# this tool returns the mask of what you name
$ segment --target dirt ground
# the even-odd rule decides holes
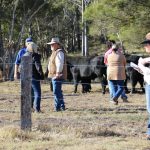
[[[101,94],[101,89],[99,84],[92,84],[92,90],[90,93],[84,94],[81,93],[81,86],[79,85],[78,93],[72,93],[73,89],[73,85],[67,84],[63,85],[63,89],[66,106],[66,111],[60,112],[53,112],[53,95],[50,91],[49,84],[42,83],[42,95],[41,110],[44,112],[40,114],[32,113],[32,131],[37,131],[39,130],[44,132],[47,131],[57,130],[58,134],[63,129],[72,131],[75,135],[76,138],[92,139],[97,138],[105,138],[110,139],[115,137],[120,139],[133,139],[130,141],[136,141],[128,144],[131,145],[127,148],[126,144],[117,148],[117,149],[140,149],[144,150],[149,149],[148,144],[142,144],[137,148],[137,140],[145,140],[145,136],[147,121],[147,115],[145,103],[145,95],[139,92],[134,94],[127,94],[129,103],[124,103],[120,97],[119,101],[119,105],[114,105],[109,102],[109,94],[108,89],[105,95]],[[0,83],[0,92],[1,90],[0,99],[0,127],[11,126],[15,126],[20,127],[20,82],[6,82],[4,83]],[[109,147],[102,146],[100,149],[111,149],[111,146]]]

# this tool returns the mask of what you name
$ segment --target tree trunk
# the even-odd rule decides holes
[[[14,3],[13,13],[12,16],[12,20],[10,32],[9,37],[9,44],[12,40],[13,35],[14,25],[15,15],[16,9],[18,5],[19,0],[16,0]]]
[[[4,54],[3,41],[2,28],[1,24],[2,25],[0,20],[0,57],[3,57]]]
[[[79,22],[80,20],[80,16],[78,8],[76,8],[76,16],[77,26],[76,30],[77,40],[77,50],[81,50],[81,44],[80,39],[81,35],[80,30],[80,26]]]

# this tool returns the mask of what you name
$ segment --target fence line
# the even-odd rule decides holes
[[[100,84],[100,85],[108,86],[108,84],[105,84],[100,82],[95,82],[94,81],[90,83],[87,83],[87,82],[82,83],[81,81],[77,83],[78,85],[82,85],[82,84]],[[36,81],[41,81],[42,84],[50,84],[51,81],[48,81],[48,80],[36,80]],[[74,82],[68,82],[68,81],[64,81],[63,84],[70,84],[70,85],[74,85]],[[21,80],[18,81],[15,80],[15,81],[11,81],[12,82],[18,83],[18,85],[20,85],[20,82]],[[124,87],[132,88],[132,86],[123,86]],[[5,86],[5,85],[1,85],[1,86]],[[2,82],[0,82],[0,85]],[[42,82],[45,82],[45,83],[42,83]],[[30,79],[32,81],[32,79]],[[139,89],[138,87],[137,89]],[[35,80],[35,79],[34,79]],[[6,81],[7,82],[7,81]],[[45,81],[46,81],[46,82]],[[58,81],[59,82],[59,81]],[[136,88],[135,89],[136,89]]]
[[[10,118],[5,120],[0,121],[0,125],[2,126],[11,125],[20,125],[21,122],[20,117],[20,112],[19,110],[12,107],[11,109],[0,109],[0,113],[3,113],[7,114],[11,113],[13,115],[17,115],[17,118],[13,119]],[[102,126],[104,125],[109,127],[109,125],[105,125],[106,124],[105,123],[100,124],[91,120],[90,120],[87,122],[83,120],[84,121],[79,120],[78,122],[77,120],[77,124],[79,122],[81,126],[84,124],[98,126]],[[105,111],[110,111],[112,112],[114,110],[118,110],[122,108],[126,109],[130,109],[130,106],[127,107],[129,108],[127,108],[123,106],[117,106],[113,107],[109,107],[109,109]],[[141,106],[140,108],[131,108],[135,111],[140,112],[138,111],[142,112],[146,110],[145,106]],[[48,99],[49,102],[53,96],[53,95],[49,93],[49,95],[43,94],[42,100],[43,99]],[[58,119],[59,119],[58,123],[62,124],[64,121],[63,112],[61,112]],[[76,94],[72,95],[65,93],[64,92],[64,96],[65,96],[67,100],[67,97],[72,96],[73,96],[73,99],[75,99],[75,96],[80,96],[78,93],[78,95]],[[100,112],[97,114],[102,113],[103,113],[103,111],[99,111],[104,109],[102,104],[98,104],[101,106],[99,106],[99,110],[96,110],[94,111]],[[71,120],[66,119],[65,122],[71,122]],[[46,124],[46,122],[44,122],[44,120],[39,124]],[[106,98],[110,99],[109,98],[109,95],[107,93]],[[46,119],[49,118],[47,119],[51,118],[51,117],[48,116],[47,115]],[[0,94],[0,98],[2,95],[4,94]],[[140,129],[141,127],[142,126],[137,127]],[[53,118],[56,119],[55,117],[52,117]],[[87,101],[84,102],[87,103]],[[35,113],[31,114],[34,115],[34,114]],[[0,115],[2,116],[4,114]],[[81,112],[83,111],[82,109]],[[18,96],[20,96],[19,94]],[[94,110],[94,108],[92,109]],[[69,111],[71,111],[70,109]],[[18,102],[18,99],[17,100]],[[78,109],[77,110],[78,112]],[[34,125],[34,122],[33,123]]]
[[[71,66],[71,67],[78,67],[78,66],[95,66],[95,65],[87,64],[87,65],[82,64],[82,65],[79,65],[79,64],[76,65],[76,64],[72,64],[70,65],[70,64],[66,64],[67,66]],[[107,65],[96,65],[97,66],[103,67],[106,68],[107,67]],[[48,65],[48,63],[45,63],[44,64],[42,63],[42,66],[47,66]],[[15,65],[15,63],[5,63],[5,64],[11,64],[12,65],[12,64]],[[125,67],[130,67],[130,65],[128,64]],[[31,66],[33,63],[30,63]],[[3,64],[3,63],[0,63],[0,64]],[[124,67],[124,66],[123,67]]]

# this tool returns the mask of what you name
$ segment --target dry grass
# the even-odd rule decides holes
[[[113,150],[146,150],[150,149],[149,142],[144,139],[146,129],[147,119],[147,115],[145,107],[145,95],[138,94],[132,95],[128,94],[129,99],[130,103],[123,103],[121,99],[119,99],[119,106],[114,106],[109,103],[109,92],[104,95],[101,94],[100,85],[96,84],[92,84],[92,92],[87,94],[83,94],[78,92],[77,94],[72,94],[73,89],[73,85],[63,85],[63,88],[66,105],[68,109],[63,112],[53,112],[53,94],[50,92],[48,84],[42,84],[42,102],[41,107],[44,112],[40,114],[32,113],[32,123],[33,123],[31,132],[25,132],[20,130],[20,87],[19,82],[5,82],[0,84],[0,115],[0,150]],[[79,85],[79,90],[80,92],[81,87]]]

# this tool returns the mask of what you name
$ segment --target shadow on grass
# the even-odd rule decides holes
[[[102,114],[107,112],[107,113],[111,112],[118,113],[129,113],[133,114],[131,113],[145,112],[146,110],[146,108],[142,107],[133,107],[132,105],[132,108],[129,106],[125,107],[120,107],[106,108],[101,108],[103,107],[99,108],[90,109],[82,108],[83,109],[79,108],[69,108],[68,111],[77,112],[87,111],[88,112],[92,114]]]
[[[101,130],[103,129],[96,131],[85,131],[81,132],[82,137],[81,135],[82,138],[88,138],[99,137],[103,136],[101,137],[126,137],[126,135],[115,132],[107,129],[106,129]]]

